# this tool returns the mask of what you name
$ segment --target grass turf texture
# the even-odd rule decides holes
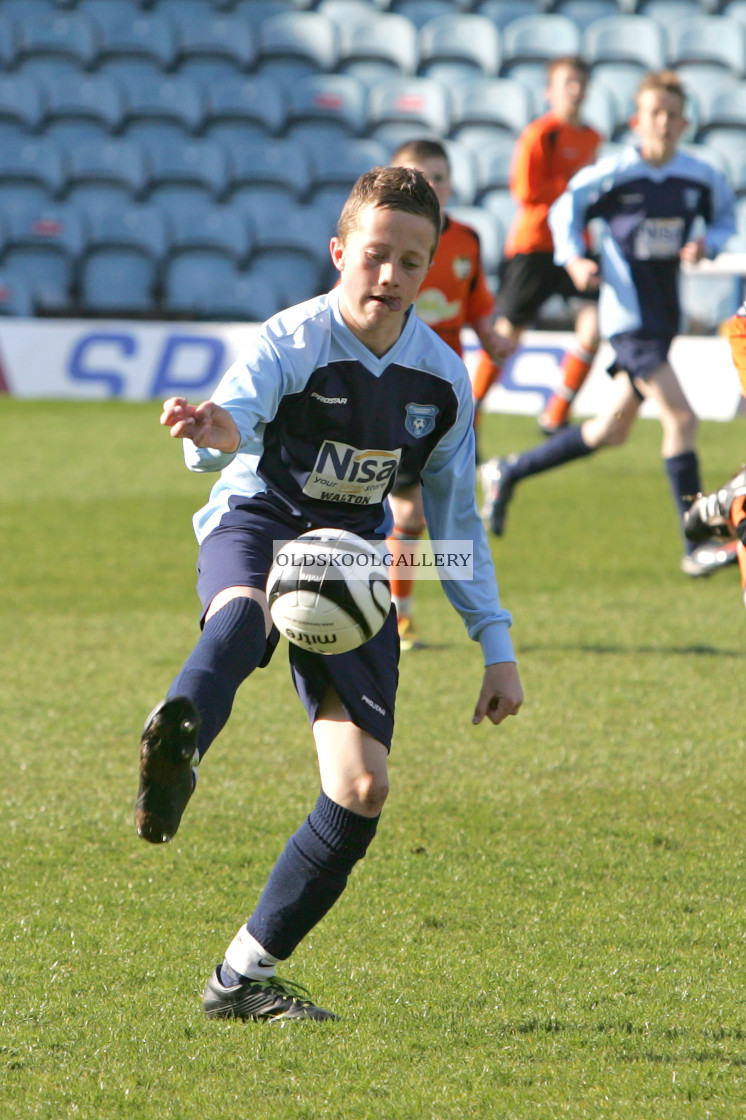
[[[244,1114],[263,1120],[449,1120],[457,1118],[732,1118],[746,1101],[744,735],[741,701],[746,625],[735,569],[695,582],[678,573],[679,543],[658,451],[659,427],[641,422],[627,446],[523,484],[511,506],[507,535],[494,545],[503,597],[515,616],[514,634],[527,698],[522,714],[499,729],[470,726],[481,661],[436,583],[418,585],[416,618],[432,648],[403,658],[391,794],[377,839],[339,904],[301,946],[285,972],[343,1017],[331,1026],[214,1023],[201,1016],[200,994],[210,970],[253,904],[275,855],[316,799],[317,781],[310,734],[289,680],[284,650],[239,693],[232,720],[206,760],[198,792],[172,845],[154,849],[137,840],[132,824],[138,729],[194,642],[197,615],[190,520],[211,480],[187,474],[178,448],[157,425],[158,406],[5,401],[0,531],[4,542],[2,628],[3,787],[0,796],[0,978],[0,1116],[206,1120]],[[717,485],[742,461],[745,426],[703,424],[700,442],[707,486]],[[537,438],[532,420],[487,416],[481,434],[485,451],[506,453]]]

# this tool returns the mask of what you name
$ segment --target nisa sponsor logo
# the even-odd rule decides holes
[[[352,482],[387,482],[397,469],[400,455],[391,451],[369,450],[360,450],[348,445],[328,440],[321,446],[314,469],[319,473],[331,475],[339,481]]]

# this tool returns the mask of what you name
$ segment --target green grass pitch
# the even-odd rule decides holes
[[[680,549],[654,422],[639,423],[628,445],[548,474],[518,488],[504,539],[493,544],[503,599],[515,615],[514,635],[527,699],[522,714],[498,729],[469,723],[480,680],[480,658],[436,583],[417,587],[417,618],[430,649],[404,657],[390,796],[376,841],[340,903],[301,946],[286,971],[343,1018],[331,1026],[216,1023],[203,1018],[199,1000],[207,975],[250,910],[276,853],[315,801],[318,783],[310,734],[289,680],[284,649],[239,692],[232,720],[205,762],[198,792],[172,845],[154,849],[137,840],[132,824],[138,730],[194,642],[197,622],[191,518],[211,482],[184,470],[179,447],[158,427],[158,404],[20,402],[2,399],[0,702],[3,735],[0,804],[0,1115],[18,1120],[225,1120],[335,1120],[732,1119],[746,1107],[746,1018],[744,682],[746,619],[734,568],[697,582],[678,572]],[[703,424],[700,443],[706,486],[717,485],[746,457],[745,423]],[[539,438],[531,419],[487,416],[481,433],[484,450],[504,453]]]

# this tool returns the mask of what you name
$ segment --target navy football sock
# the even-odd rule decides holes
[[[515,455],[508,456],[507,461],[509,478],[515,482],[591,454],[597,449],[588,446],[583,439],[581,426],[575,425],[559,431],[544,442]]]
[[[291,837],[273,868],[257,906],[247,923],[248,932],[271,954],[280,959],[287,958],[342,894],[354,865],[363,857],[376,832],[379,818],[366,818],[331,801],[322,790],[314,809],[298,831]]]
[[[190,699],[200,713],[201,722],[198,746],[200,759],[228,720],[237,688],[260,663],[266,648],[264,611],[256,600],[245,597],[237,597],[218,610],[205,624],[200,639],[168,691],[168,697],[184,696]]]
[[[683,527],[683,517],[697,494],[701,492],[701,479],[697,454],[693,449],[664,459],[664,464],[672,493]],[[683,537],[686,550],[689,554],[696,548],[696,544]]]

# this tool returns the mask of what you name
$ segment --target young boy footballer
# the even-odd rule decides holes
[[[610,340],[615,356],[610,370],[614,386],[610,407],[594,418],[560,432],[540,446],[492,463],[489,521],[493,533],[502,535],[508,506],[518,481],[625,441],[646,398],[657,404],[663,429],[662,456],[680,523],[692,499],[701,489],[696,445],[697,419],[668,360],[669,347],[679,330],[680,308],[678,290],[680,261],[693,262],[720,251],[735,230],[734,195],[723,174],[705,162],[676,150],[687,122],[684,115],[685,95],[677,75],[672,70],[648,74],[638,88],[633,126],[640,142],[578,173],[549,212],[557,263],[565,266],[578,290],[601,286],[599,309],[602,334]],[[583,233],[589,221],[598,218],[602,225],[601,266],[587,256]],[[689,576],[709,574],[714,565],[698,561],[692,542],[686,542],[681,568]],[[697,217],[705,221],[705,238],[692,239],[692,225]]]
[[[589,77],[588,63],[576,56],[562,56],[548,62],[546,96],[549,110],[527,126],[518,138],[511,165],[511,192],[519,207],[508,234],[500,275],[497,330],[516,348],[524,329],[532,322],[543,304],[554,294],[579,302],[575,319],[575,340],[561,361],[562,384],[549,400],[538,422],[547,436],[566,425],[572,403],[588,375],[599,344],[597,314],[593,293],[578,291],[567,271],[553,261],[553,239],[548,220],[549,210],[575,173],[594,161],[602,136],[582,120],[582,108]],[[473,376],[473,393],[478,408],[500,372],[500,365],[483,353]]]
[[[431,139],[413,139],[400,146],[391,157],[392,166],[412,167],[422,172],[437,196],[441,210],[441,232],[433,262],[415,302],[416,313],[461,357],[461,329],[471,325],[484,349],[494,361],[501,361],[513,345],[494,330],[494,301],[482,266],[479,238],[475,230],[447,215],[446,208],[452,196],[451,170],[446,148],[440,141]],[[400,470],[389,499],[394,521],[393,531],[388,543],[393,559],[390,582],[393,602],[395,606],[402,652],[423,646],[411,615],[415,581],[400,574],[404,569],[395,562],[413,553],[426,527],[421,491],[418,479]]]
[[[225,376],[212,399],[195,406],[178,397],[164,402],[161,421],[183,444],[189,468],[221,472],[208,502],[193,520],[199,542],[198,581],[203,628],[194,650],[145,725],[140,746],[140,786],[134,815],[139,836],[156,844],[172,838],[194,788],[193,768],[227,721],[237,688],[255,670],[268,662],[276,643],[264,591],[275,543],[321,527],[341,528],[383,542],[392,525],[386,501],[398,464],[422,478],[426,516],[437,538],[474,541],[474,579],[445,581],[446,593],[483,651],[485,668],[472,719],[497,724],[520,709],[522,693],[509,633],[510,616],[501,606],[492,562],[475,503],[473,414],[468,376],[460,359],[414,314],[413,303],[432,261],[441,229],[438,199],[420,172],[405,168],[376,168],[359,178],[346,202],[330,249],[341,283],[332,291],[272,317]],[[377,635],[357,650],[327,657],[290,645],[291,677],[312,725],[322,786],[316,804],[282,851],[248,920],[228,946],[202,997],[209,1017],[324,1020],[334,1018],[297,985],[277,977],[276,968],[341,896],[351,872],[373,839],[388,791],[387,758],[393,735],[399,645],[394,611]],[[360,472],[368,479],[361,504]]]

